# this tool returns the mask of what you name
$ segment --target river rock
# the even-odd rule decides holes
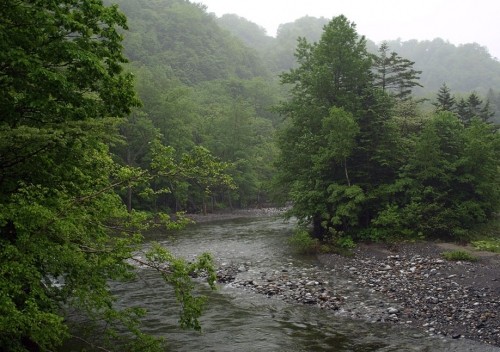
[[[387,309],[387,312],[390,314],[395,314],[399,313],[399,309],[392,307],[391,307]]]

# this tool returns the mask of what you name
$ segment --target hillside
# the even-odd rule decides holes
[[[149,66],[156,66],[161,65],[171,76],[177,78],[184,83],[192,85],[204,81],[216,79],[237,78],[248,78],[265,75],[266,71],[255,51],[247,47],[228,33],[220,28],[213,17],[207,14],[203,6],[181,0],[115,0],[128,19],[129,30],[126,34],[124,44],[126,56],[134,63]]]
[[[401,56],[415,62],[415,69],[422,71],[420,83],[425,87],[415,90],[416,94],[427,96],[435,93],[445,81],[454,93],[468,93],[474,91],[485,96],[490,88],[496,92],[500,92],[500,62],[494,59],[488,52],[486,48],[474,43],[457,46],[438,38],[431,41],[406,40],[389,40],[388,43],[391,50],[395,51]],[[329,21],[324,18],[318,18],[306,16],[290,23],[282,24],[279,28],[276,38],[266,36],[262,30],[250,33],[247,31],[254,31],[258,26],[243,18],[232,15],[225,15],[218,20],[219,24],[243,40],[250,37],[259,38],[258,40],[246,41],[246,43],[256,49],[272,65],[268,68],[275,73],[287,70],[295,65],[293,54],[295,50],[297,37],[304,37],[311,41],[317,41],[324,25]],[[371,52],[376,53],[377,45],[368,39],[368,48]],[[232,21],[226,21],[232,17]]]
[[[160,138],[161,144],[173,147],[177,154],[188,152],[198,146],[204,147],[220,160],[231,165],[230,174],[235,181],[236,189],[229,192],[222,188],[210,194],[211,207],[243,207],[261,204],[269,199],[277,149],[274,143],[275,131],[283,122],[271,108],[286,96],[277,83],[278,74],[295,66],[294,53],[298,37],[302,36],[311,42],[319,41],[327,19],[306,16],[291,23],[281,24],[276,38],[268,36],[263,28],[243,18],[233,15],[225,15],[220,18],[208,13],[204,6],[183,0],[117,0],[118,4],[128,18],[129,31],[125,32],[124,49],[130,61],[129,68],[136,76],[136,89],[143,103],[141,110],[131,117],[124,133],[129,143],[129,148],[116,151],[124,163],[146,167],[150,157],[147,146],[154,138]],[[474,45],[458,48],[442,41],[437,40],[431,43],[407,42],[390,43],[400,55],[416,61],[415,68],[424,71],[421,78],[424,88],[419,94],[433,97],[443,82],[447,82],[454,94],[479,89],[485,94],[489,91],[493,109],[500,99],[499,90],[494,80],[497,75],[474,74],[487,67],[488,72],[495,72],[498,62],[489,59],[487,53]],[[198,211],[205,200],[201,187],[191,184],[181,184],[169,194],[165,194],[152,201],[133,194],[131,203],[140,208],[156,209],[159,204],[171,208]],[[453,56],[458,49],[469,50],[468,58]],[[378,49],[375,43],[368,41],[368,49],[373,53]],[[441,60],[456,60],[455,66],[448,64]],[[469,62],[477,57],[477,67]],[[474,70],[462,69],[466,64]],[[452,85],[460,81],[459,89]]]
[[[146,168],[151,161],[150,145],[158,138],[162,145],[172,147],[174,158],[187,158],[182,153],[190,153],[202,146],[210,155],[204,155],[205,161],[215,160],[228,164],[228,173],[236,183],[233,191],[222,187],[209,191],[198,184],[187,182],[154,186],[168,188],[169,192],[150,200],[138,193],[128,196],[131,207],[154,209],[158,207],[196,212],[207,205],[205,201],[209,198],[211,208],[228,207],[244,207],[266,201],[268,185],[273,169],[273,160],[276,148],[272,143],[277,117],[269,108],[279,101],[279,89],[275,78],[270,73],[258,52],[218,25],[215,16],[207,14],[205,6],[182,0],[116,0],[117,4],[127,17],[129,30],[124,33],[124,50],[130,62],[128,68],[134,73],[137,92],[143,104],[142,108],[130,117],[127,125],[122,128],[124,137],[128,142],[127,147],[115,148],[123,163]]]

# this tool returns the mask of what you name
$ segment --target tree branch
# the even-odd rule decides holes
[[[101,351],[108,352],[112,352],[112,351],[105,348],[101,346],[96,345],[89,341],[81,337],[74,335],[72,335],[72,338],[74,338],[82,342],[83,342],[89,346],[93,349],[97,349]]]

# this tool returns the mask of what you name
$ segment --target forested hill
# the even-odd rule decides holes
[[[430,41],[420,41],[414,40],[404,41],[398,40],[388,41],[388,46],[402,56],[415,62],[415,68],[422,71],[421,82],[425,91],[436,92],[444,81],[455,92],[465,92],[476,91],[484,95],[489,89],[500,90],[500,63],[491,56],[486,48],[476,43],[465,44],[457,46],[439,38]]]
[[[177,160],[191,159],[206,162],[215,160],[225,163],[227,172],[234,182],[232,189],[220,179],[221,183],[211,188],[189,179],[164,180],[153,187],[168,189],[168,192],[145,198],[140,191],[130,192],[126,197],[129,208],[153,210],[187,210],[193,212],[200,211],[208,201],[212,209],[218,207],[242,207],[253,206],[265,200],[269,181],[273,172],[273,161],[276,149],[272,141],[278,117],[269,109],[280,100],[277,80],[266,67],[258,52],[218,24],[215,16],[208,13],[203,5],[183,0],[110,0],[118,5],[127,18],[129,30],[124,33],[124,51],[129,60],[128,69],[134,73],[136,90],[142,102],[142,108],[129,117],[128,123],[122,127],[122,134],[128,142],[127,146],[115,148],[114,152],[121,163],[137,167],[147,168],[151,163],[151,151],[149,147],[156,143],[173,148],[172,157]]]
[[[229,165],[228,172],[236,186],[230,190],[224,186],[218,186],[206,193],[206,189],[190,180],[177,181],[154,186],[169,189],[169,193],[160,194],[150,200],[139,192],[127,194],[128,207],[149,210],[168,209],[198,211],[210,203],[212,207],[244,207],[260,205],[268,200],[272,188],[270,182],[276,172],[274,166],[277,150],[274,140],[275,131],[281,121],[271,108],[286,96],[277,84],[278,74],[294,66],[296,59],[294,55],[298,36],[304,37],[310,42],[319,41],[329,19],[306,16],[294,22],[280,25],[276,38],[269,37],[263,28],[241,17],[229,15],[218,18],[202,5],[183,0],[115,0],[127,17],[129,30],[125,34],[124,46],[126,55],[130,61],[129,68],[135,75],[136,89],[143,104],[142,109],[130,116],[128,125],[122,127],[122,133],[128,142],[128,147],[117,147],[114,153],[123,164],[145,168],[151,163],[151,153],[147,147],[157,139],[163,145],[175,149],[175,158],[182,158],[183,153],[190,153],[198,147],[206,148],[212,156]],[[419,65],[418,58],[412,58],[410,48],[404,43],[390,43],[403,51],[398,54],[416,61],[415,67],[423,71],[421,80],[431,94],[436,94],[443,82],[447,82],[453,93],[457,92],[450,77],[439,78],[439,74],[420,65],[431,64],[430,55]],[[470,69],[453,76],[457,80],[472,73]],[[374,52],[378,49],[374,42],[368,42],[368,49]],[[455,47],[442,42],[451,51]],[[436,80],[433,87],[429,82],[430,78]],[[493,97],[500,91],[494,88]],[[454,66],[443,64],[448,70]],[[477,82],[470,90],[478,88]]]
[[[214,17],[207,14],[203,6],[182,0],[115,0],[121,10],[127,16],[129,29],[124,42],[126,56],[133,62],[143,64],[150,67],[161,65],[166,72],[188,84],[194,84],[204,81],[216,79],[224,79],[232,77],[247,78],[264,75],[266,71],[255,51],[247,47],[234,37],[217,25]]]
[[[295,57],[294,55],[298,37],[305,37],[309,42],[314,42],[319,40],[323,31],[323,26],[327,24],[330,20],[323,17],[319,18],[308,16],[303,17],[293,22],[289,23],[281,24],[278,29],[276,38],[267,35],[265,30],[254,23],[242,17],[232,14],[227,14],[217,19],[220,26],[226,29],[244,41],[244,43],[258,51],[268,67],[273,74],[278,74],[295,66]]]
[[[435,94],[444,82],[456,93],[467,93],[474,91],[485,96],[490,88],[497,92],[500,91],[500,62],[492,57],[486,48],[474,43],[457,46],[439,38],[429,41],[411,40],[407,41],[395,40],[388,41],[390,50],[396,51],[399,55],[415,62],[415,69],[423,71],[419,82],[423,85],[423,89],[415,89],[416,94],[424,95]],[[243,18],[233,15],[225,15],[218,19],[219,24],[260,52],[272,70],[276,73],[287,70],[295,64],[293,54],[297,43],[296,39],[300,36],[306,38],[310,41],[318,41],[323,27],[329,21],[326,19],[306,16],[293,22],[280,25],[276,38],[268,36],[258,25],[254,24]],[[368,41],[368,49],[375,54],[378,46],[373,42]],[[440,33],[436,33],[437,38]]]

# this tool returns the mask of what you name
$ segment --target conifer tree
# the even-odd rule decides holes
[[[375,80],[374,84],[385,92],[389,92],[398,99],[403,100],[407,99],[410,95],[414,87],[418,86],[422,87],[418,80],[422,71],[418,71],[413,68],[414,62],[403,58],[395,52],[389,53],[389,48],[387,43],[383,42],[379,49],[379,56],[375,56],[374,59]]]
[[[496,114],[491,110],[489,101],[483,104],[483,100],[474,92],[469,95],[467,99],[462,98],[457,105],[457,114],[464,125],[469,126],[474,118],[478,118],[484,122],[492,123],[491,118]]]
[[[437,95],[437,102],[432,103],[436,108],[436,112],[445,111],[454,112],[456,106],[456,102],[454,97],[451,94],[451,92],[446,83],[443,83],[443,84],[440,88]]]

